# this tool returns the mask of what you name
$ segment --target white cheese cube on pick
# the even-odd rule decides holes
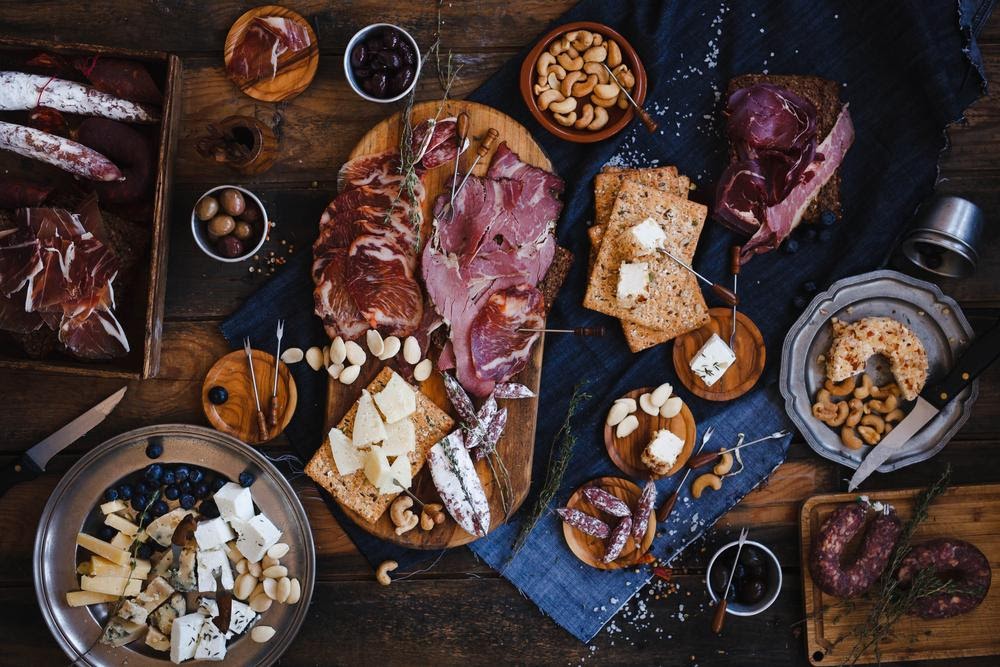
[[[690,364],[691,370],[709,387],[716,383],[734,362],[736,358],[734,353],[718,334],[713,334],[696,353]]]
[[[278,542],[281,536],[281,531],[263,514],[258,514],[248,521],[238,525],[239,536],[237,540],[237,548],[249,562],[253,563],[261,561],[269,548]]]
[[[629,238],[635,251],[635,256],[647,256],[652,254],[663,248],[667,237],[661,225],[654,218],[647,217],[646,219],[630,228],[629,233]]]
[[[630,305],[646,299],[649,293],[649,270],[647,262],[623,262],[620,267],[616,295],[619,304]]]
[[[338,428],[332,428],[329,432],[330,445],[337,471],[341,475],[349,475],[362,468],[364,464],[364,454],[355,447],[351,439]]]
[[[391,488],[382,493],[389,493],[401,490],[400,486],[408,490],[412,484],[411,464],[407,455],[400,455],[395,459],[390,467],[390,471],[392,478]]]
[[[358,401],[352,431],[352,444],[357,448],[381,442],[386,438],[385,426],[372,398],[367,390],[363,390],[361,396]]]
[[[382,493],[385,493],[389,491],[382,491],[383,488],[388,488],[392,483],[392,474],[388,460],[381,446],[372,446],[366,458],[365,462],[364,473],[368,481]]]
[[[215,626],[211,619],[205,619],[200,631],[198,642],[194,657],[197,660],[222,661],[225,657],[227,652],[225,635]]]
[[[233,539],[235,535],[227,522],[221,516],[198,524],[195,530],[195,536],[199,549],[204,550],[213,549],[222,546],[227,542]]]
[[[412,419],[403,419],[386,425],[386,438],[383,444],[382,451],[387,456],[405,456],[410,452],[415,450],[416,444],[415,428]]]
[[[252,497],[250,489],[233,482],[228,482],[215,493],[213,497],[219,510],[221,518],[230,522],[234,520],[247,521],[255,515]]]
[[[394,423],[411,416],[416,410],[416,397],[415,390],[397,373],[393,372],[391,377],[382,390],[375,395],[375,402],[388,424]]]
[[[196,612],[174,619],[170,635],[170,658],[172,662],[177,664],[194,657],[199,641],[200,631],[205,622],[205,617],[201,614]]]
[[[230,623],[226,635],[227,639],[233,636],[243,633],[258,617],[257,613],[252,610],[248,605],[234,598],[231,603]]]
[[[223,549],[216,548],[207,550],[199,550],[197,556],[197,580],[199,592],[213,592],[217,590],[215,578],[217,574],[224,589],[231,590],[234,584],[234,580],[228,557]]]

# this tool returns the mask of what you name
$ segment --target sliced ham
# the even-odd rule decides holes
[[[44,322],[38,313],[25,311],[24,305],[25,293],[19,292],[9,296],[0,294],[0,330],[21,334],[26,334],[37,330],[43,326]]]
[[[411,138],[411,149],[413,153],[415,162],[424,170],[432,170],[444,164],[451,163],[460,153],[457,138],[457,117],[449,117],[436,121],[429,119],[419,124],[413,131]],[[467,138],[461,146],[462,152],[468,147],[469,143]]]
[[[523,328],[532,329],[544,328],[545,316],[544,296],[532,285],[522,284],[494,292],[477,314],[471,326],[470,333],[471,353],[477,377],[484,380],[505,381],[519,372],[527,365],[531,349],[541,333],[522,331]]]

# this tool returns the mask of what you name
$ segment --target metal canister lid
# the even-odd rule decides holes
[[[956,196],[942,195],[934,198],[920,208],[916,223],[902,244],[902,252],[915,265],[929,272],[945,277],[960,278],[974,274],[978,260],[977,246],[981,237],[984,217],[981,209],[970,201]]]

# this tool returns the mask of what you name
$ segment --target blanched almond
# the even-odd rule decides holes
[[[367,359],[367,355],[358,343],[354,341],[348,341],[345,343],[346,349],[346,358],[348,362],[353,365],[363,365]]]
[[[430,377],[432,370],[432,363],[430,359],[424,359],[415,366],[413,373],[414,379],[419,382],[422,382],[426,380]]]
[[[323,363],[324,367],[328,367],[330,364],[330,349],[329,345],[322,347],[323,357]]]
[[[384,339],[383,344],[383,352],[377,357],[381,360],[387,360],[395,356],[400,351],[402,344],[399,338],[395,336],[389,336]]]
[[[236,563],[236,569],[239,574],[244,574],[248,572],[248,563],[245,558]]]
[[[650,393],[645,393],[640,396],[638,403],[642,411],[649,415],[654,416],[658,415],[658,408],[652,404],[651,400],[652,396]]]
[[[272,578],[268,578],[263,581],[263,586],[264,592],[267,596],[273,600],[277,600],[277,580]]]
[[[272,639],[275,634],[275,630],[273,627],[262,625],[258,625],[253,628],[250,634],[253,641],[259,643],[264,643]]]
[[[277,561],[288,553],[290,549],[289,545],[285,543],[276,543],[267,550],[267,555]]]
[[[260,562],[249,562],[248,565],[248,571],[253,577],[258,578],[261,576],[262,568]]]
[[[301,584],[297,578],[290,579],[290,590],[289,595],[285,602],[287,604],[295,604],[301,599]]]
[[[286,603],[291,591],[291,586],[290,579],[286,577],[283,577],[277,580],[275,600],[280,603]]]
[[[345,368],[343,364],[337,363],[332,363],[327,367],[327,371],[331,378],[338,379]]]
[[[256,578],[252,574],[246,573],[242,573],[237,579],[234,585],[233,592],[234,596],[240,600],[247,600],[257,584]]]
[[[634,413],[637,409],[637,404],[635,399],[631,398],[621,398],[615,400],[615,403],[621,403],[627,406],[628,413]]]
[[[304,353],[300,348],[294,347],[285,350],[280,357],[281,361],[287,364],[294,364],[302,361],[304,357]]]
[[[265,555],[261,562],[261,566],[265,571],[269,567],[280,564],[277,559],[273,558],[268,555]]]
[[[678,397],[674,396],[667,399],[664,404],[660,407],[659,412],[660,416],[664,418],[671,418],[679,414],[683,406],[683,401]]]
[[[263,570],[262,573],[265,578],[270,578],[275,579],[287,576],[288,572],[286,567],[279,565],[274,565]]]
[[[332,363],[343,364],[346,359],[346,344],[342,337],[339,336],[331,342],[330,349],[330,359]]]
[[[384,350],[384,341],[380,333],[375,329],[369,329],[366,334],[366,340],[369,351],[376,357],[380,357]]]
[[[672,386],[668,383],[664,383],[657,387],[651,394],[651,401],[652,405],[658,408],[662,407],[663,405],[672,394]]]
[[[361,368],[359,365],[352,365],[345,368],[340,374],[338,379],[342,384],[349,385],[358,379]]]
[[[616,426],[627,417],[629,413],[627,404],[617,402],[614,403],[609,411],[606,422],[610,426]]]
[[[265,593],[261,593],[250,599],[249,605],[255,612],[262,613],[268,610],[272,605],[273,601]]]
[[[323,366],[323,352],[321,348],[315,346],[308,349],[305,354],[305,358],[308,365],[315,371],[320,370]]]
[[[403,343],[403,357],[406,362],[412,365],[416,365],[420,360],[421,352],[419,343],[416,338],[412,336],[408,336]]]
[[[639,424],[638,418],[634,415],[628,415],[625,419],[618,424],[616,428],[616,437],[621,438],[626,437],[632,433],[638,428]]]

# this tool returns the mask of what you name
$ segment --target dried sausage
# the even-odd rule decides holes
[[[843,563],[844,552],[849,542],[865,528],[870,507],[869,503],[860,502],[843,506],[834,511],[823,523],[812,547],[809,564],[812,577],[822,591],[840,598],[852,598],[863,594],[880,577],[886,566],[901,532],[901,523],[893,508],[887,505],[868,525],[857,557],[852,563]]]
[[[95,186],[103,201],[114,203],[132,202],[141,199],[150,191],[154,177],[153,152],[149,143],[143,135],[127,125],[111,120],[100,118],[89,118],[79,125],[78,138],[80,143],[109,157],[120,169],[125,178],[119,182]]]
[[[913,613],[924,619],[946,618],[970,612],[981,603],[990,588],[991,578],[991,569],[987,558],[976,546],[962,540],[942,538],[915,545],[903,560],[896,578],[904,585],[909,584],[920,570],[932,569],[942,578],[954,584],[962,592],[943,592],[917,599]]]
[[[617,517],[625,517],[631,515],[631,511],[626,503],[610,493],[600,488],[591,486],[586,488],[583,492],[588,501],[598,509]]]
[[[575,509],[569,508],[561,508],[556,510],[557,514],[562,518],[564,522],[588,535],[602,539],[607,538],[610,533],[610,528],[606,523],[597,518]]]

